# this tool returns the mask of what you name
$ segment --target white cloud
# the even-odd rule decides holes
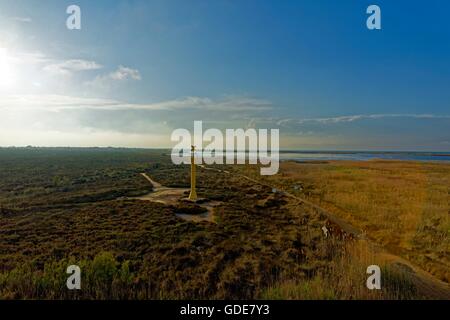
[[[32,67],[37,68],[52,75],[70,75],[76,72],[101,69],[102,65],[94,61],[79,59],[71,59],[67,60],[55,59],[39,51],[27,52],[15,50],[11,48],[0,46],[0,51],[6,52],[3,55],[8,57],[8,63],[21,67],[27,68]]]
[[[0,51],[3,51],[8,58],[9,63],[16,65],[23,65],[27,66],[32,65],[38,65],[48,63],[50,63],[52,60],[47,57],[46,55],[41,52],[37,51],[29,52],[22,52],[6,47],[0,45]]]
[[[268,101],[250,98],[240,97],[230,97],[220,100],[215,100],[205,97],[184,97],[184,98],[143,105],[135,106],[135,108],[153,110],[171,110],[190,109],[213,110],[226,112],[233,111],[254,111],[271,109],[271,105]]]
[[[37,109],[51,111],[58,111],[66,109],[85,109],[108,110],[202,110],[228,112],[247,111],[257,111],[271,109],[270,103],[264,100],[246,98],[232,97],[221,100],[215,100],[203,97],[190,97],[153,103],[131,103],[110,99],[77,97],[61,95],[56,95],[42,94],[40,95],[8,95],[0,96],[0,108],[7,109]]]
[[[284,126],[290,124],[288,123],[297,124],[315,123],[322,124],[334,124],[339,123],[354,122],[359,120],[370,119],[396,118],[404,118],[427,119],[450,119],[450,115],[421,114],[368,114],[366,115],[362,114],[357,115],[352,115],[333,117],[306,118],[295,119],[295,118],[278,119],[276,123],[279,126]]]
[[[141,80],[141,76],[139,71],[136,69],[134,69],[122,66],[119,66],[119,67],[116,71],[112,72],[109,76],[111,79],[120,81],[123,80],[130,80],[128,79],[137,80]]]
[[[136,80],[141,80],[142,78],[139,70],[126,67],[120,65],[117,70],[105,75],[100,75],[94,78],[94,80],[86,82],[85,85],[103,88],[108,88],[111,83],[119,81]]]
[[[51,111],[57,111],[65,109],[84,108],[92,108],[115,105],[118,103],[113,100],[97,98],[87,98],[47,94],[43,94],[39,95],[6,95],[0,97],[0,108],[17,110],[18,109],[30,109],[35,110],[37,109]]]
[[[33,21],[32,20],[30,17],[12,17],[11,19],[14,21],[25,23],[29,23]]]
[[[65,75],[69,75],[76,72],[101,69],[102,65],[99,64],[94,61],[91,61],[79,59],[71,59],[73,60],[68,60],[54,63],[47,65],[43,68],[44,71],[49,72],[54,74]]]

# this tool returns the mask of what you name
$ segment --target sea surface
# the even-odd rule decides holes
[[[338,151],[280,151],[280,160],[308,161],[327,160],[354,160],[361,161],[374,159],[393,160],[431,161],[441,161],[450,162],[450,152],[370,152]]]

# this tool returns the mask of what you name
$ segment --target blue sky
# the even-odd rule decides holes
[[[252,1],[248,0],[198,1],[48,1],[0,1],[0,63],[11,77],[0,76],[0,145],[38,145],[171,147],[170,132],[179,127],[191,129],[195,120],[203,120],[206,127],[229,128],[280,128],[282,148],[314,149],[427,150],[450,151],[450,26],[448,22],[449,1],[327,1]],[[65,26],[67,5],[79,4],[82,14],[82,29],[70,31]],[[366,9],[372,3],[381,7],[382,31],[366,29]]]

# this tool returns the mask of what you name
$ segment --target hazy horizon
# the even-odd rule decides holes
[[[450,154],[450,151],[440,150],[411,150],[389,149],[299,149],[286,149],[280,148],[279,152],[282,153],[425,153],[423,154],[430,153],[437,154],[441,153],[446,154]],[[172,150],[172,147],[140,147],[118,146],[50,146],[28,145],[15,146],[15,145],[8,146],[4,146],[0,145],[0,149],[6,149],[10,148],[23,149],[32,148],[39,149],[127,149],[150,150],[165,150],[169,151]],[[245,150],[234,150],[234,152],[249,152],[251,151]],[[225,151],[223,150],[215,150],[218,152]]]

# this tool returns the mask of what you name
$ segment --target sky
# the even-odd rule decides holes
[[[280,148],[307,150],[375,150],[450,151],[450,25],[448,21],[450,2],[434,0],[427,1],[301,0],[285,1],[253,0],[106,1],[21,0],[13,1],[0,0],[0,146],[64,146],[173,147],[170,136],[176,128],[193,129],[194,120],[202,120],[205,128],[231,128],[280,129]],[[366,8],[373,3],[381,8],[381,30],[368,30]],[[66,7],[74,4],[81,8],[81,30],[68,30]]]

